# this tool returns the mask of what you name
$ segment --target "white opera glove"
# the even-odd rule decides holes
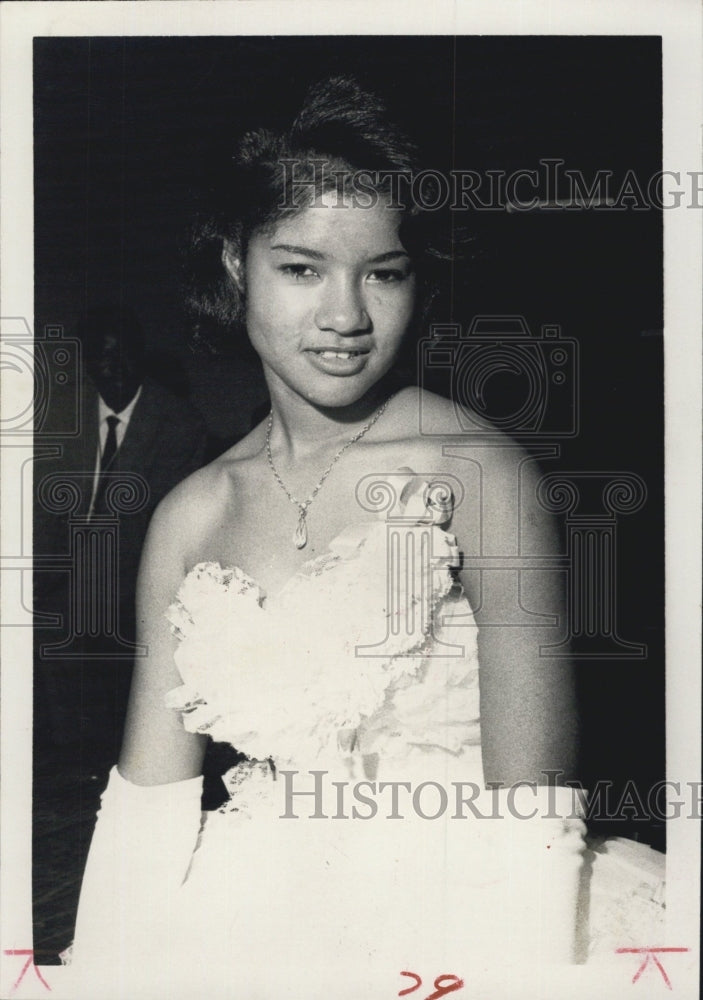
[[[560,786],[546,786],[525,783],[492,791],[493,809],[504,821],[498,824],[506,841],[502,843],[506,861],[505,904],[514,947],[521,953],[528,953],[533,961],[545,963],[573,963],[579,959],[581,947],[580,891],[586,828],[584,821],[586,794],[583,790]]]
[[[161,937],[168,939],[168,923],[175,897],[186,876],[200,830],[202,777],[156,786],[138,786],[124,779],[114,766],[103,794],[82,883],[71,962],[75,972],[87,967],[131,963],[158,950]]]

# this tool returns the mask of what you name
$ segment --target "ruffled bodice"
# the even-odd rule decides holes
[[[243,571],[211,562],[198,563],[188,574],[167,614],[179,642],[174,659],[184,683],[167,694],[167,705],[182,712],[185,728],[230,744],[253,760],[308,767],[347,759],[353,754],[377,754],[384,760],[405,758],[412,747],[458,755],[465,746],[480,748],[477,631],[472,611],[455,575],[460,559],[455,537],[444,528],[453,514],[450,497],[437,506],[429,483],[408,476],[403,500],[393,519],[380,518],[350,527],[337,536],[324,554],[304,564],[277,595],[269,596]]]

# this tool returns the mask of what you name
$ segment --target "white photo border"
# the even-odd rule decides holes
[[[530,35],[660,35],[663,43],[664,170],[702,175],[700,136],[703,99],[701,8],[696,0],[599,0],[447,2],[439,0],[427,5],[361,0],[337,4],[323,0],[141,0],[137,2],[10,2],[0,8],[2,56],[0,110],[2,212],[0,218],[1,316],[24,317],[33,330],[32,43],[34,36],[383,34]],[[702,208],[681,207],[664,212],[665,307],[666,647],[667,778],[698,782],[701,776],[700,745],[701,672],[700,668],[701,264]],[[2,660],[2,950],[32,947],[31,891],[31,628],[0,629]],[[698,972],[700,823],[685,816],[667,822],[667,945],[691,948],[676,964],[676,996],[697,997]],[[620,997],[632,979],[620,965],[606,974],[582,967],[542,972],[535,983],[505,984],[498,969],[485,983],[479,975],[470,992],[478,997],[482,986],[494,990],[485,996],[527,996]],[[31,554],[31,513],[22,509],[20,488],[3,441],[1,510],[2,568],[10,570]],[[20,965],[3,954],[0,996],[10,996]],[[5,622],[18,593],[8,583],[12,572],[2,572],[1,608]],[[17,384],[3,373],[2,410],[15,413]],[[47,994],[37,978],[27,978],[13,995],[21,998]],[[639,984],[642,997],[661,995],[651,979]],[[58,979],[51,995],[61,997]]]

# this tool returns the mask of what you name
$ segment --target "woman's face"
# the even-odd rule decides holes
[[[226,261],[229,270],[245,290],[247,329],[252,344],[261,358],[270,388],[279,385],[319,406],[345,406],[360,400],[392,366],[414,311],[415,281],[412,263],[399,238],[400,213],[387,207],[384,200],[369,209],[347,203],[336,205],[336,194],[323,198],[323,203],[280,221],[271,232],[256,232],[250,240],[243,273],[236,274],[237,262]]]

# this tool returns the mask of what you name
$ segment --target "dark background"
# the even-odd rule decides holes
[[[521,37],[255,38],[40,38],[35,40],[35,329],[54,323],[70,330],[82,308],[105,299],[129,302],[142,318],[157,373],[198,406],[214,439],[223,445],[247,431],[253,409],[267,398],[258,368],[248,357],[201,357],[190,350],[180,294],[181,251],[190,214],[214,164],[230,153],[237,136],[248,127],[286,124],[313,80],[347,71],[385,96],[395,117],[423,142],[427,164],[438,169],[537,169],[542,158],[557,157],[589,179],[599,170],[613,171],[613,195],[630,168],[644,184],[661,166],[661,52],[659,38]],[[556,323],[580,344],[580,432],[562,443],[561,458],[547,470],[633,471],[647,483],[645,507],[618,522],[618,630],[624,639],[648,645],[647,659],[577,662],[584,721],[584,782],[635,780],[642,793],[664,776],[662,213],[630,208],[624,211],[465,212],[458,221],[472,233],[471,258],[455,265],[450,292],[438,303],[441,318],[466,324],[476,314],[523,314],[536,334],[543,323]],[[626,833],[663,848],[663,823],[631,821],[605,824],[605,833]]]

